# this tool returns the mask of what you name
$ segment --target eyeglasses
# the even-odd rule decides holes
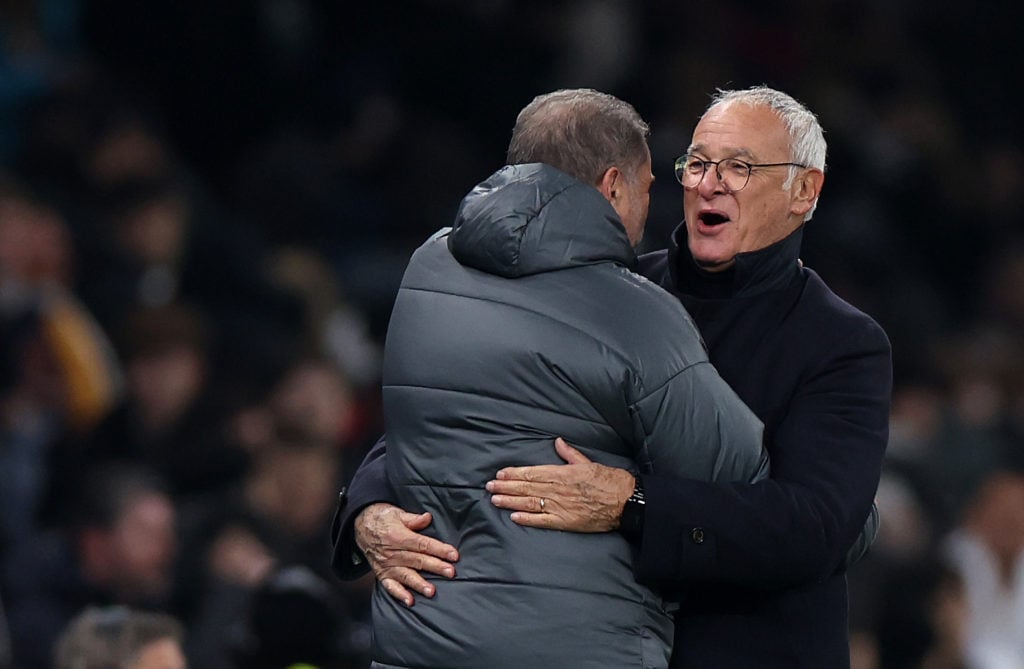
[[[701,183],[709,166],[714,165],[716,174],[719,180],[728,192],[736,192],[742,190],[747,184],[753,169],[786,166],[792,166],[806,168],[806,165],[792,162],[753,164],[734,158],[729,158],[718,161],[706,160],[687,154],[675,159],[675,175],[678,181],[686,188],[695,188]]]

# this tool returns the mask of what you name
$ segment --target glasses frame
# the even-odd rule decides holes
[[[727,192],[733,193],[743,190],[749,182],[750,176],[755,168],[765,168],[785,166],[797,167],[807,169],[809,166],[800,163],[790,162],[764,163],[758,164],[752,163],[736,158],[726,158],[716,161],[699,158],[691,154],[683,154],[676,159],[674,165],[674,173],[677,180],[684,188],[697,188],[703,181],[710,165],[714,165],[716,176]],[[742,164],[747,168],[746,178],[742,186],[738,188],[731,188],[727,187],[723,178],[720,167],[721,163],[729,161]],[[702,165],[703,171],[694,185],[688,186],[682,181],[686,164],[692,161],[699,161]]]

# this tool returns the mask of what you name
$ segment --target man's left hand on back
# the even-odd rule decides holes
[[[495,479],[487,483],[486,488],[492,495],[492,503],[497,507],[513,511],[510,518],[518,524],[531,527],[593,533],[611,531],[619,527],[623,506],[634,490],[635,478],[628,471],[595,463],[559,437],[555,443],[556,452],[568,463],[564,465],[544,465],[506,468],[499,471]]]

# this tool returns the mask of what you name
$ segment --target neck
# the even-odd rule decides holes
[[[797,271],[800,246],[802,238],[802,227],[798,229],[783,239],[767,247],[754,251],[738,254],[730,262],[710,267],[699,265],[686,246],[686,231],[682,227],[673,240],[676,258],[673,264],[674,280],[679,289],[698,297],[717,299],[756,294],[786,284],[792,277],[792,273]]]

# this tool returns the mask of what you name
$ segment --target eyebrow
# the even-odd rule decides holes
[[[743,158],[751,160],[756,160],[756,155],[749,148],[741,147],[740,148],[728,149],[726,158]],[[707,155],[707,152],[702,144],[691,144],[687,150],[687,154],[698,153]]]

